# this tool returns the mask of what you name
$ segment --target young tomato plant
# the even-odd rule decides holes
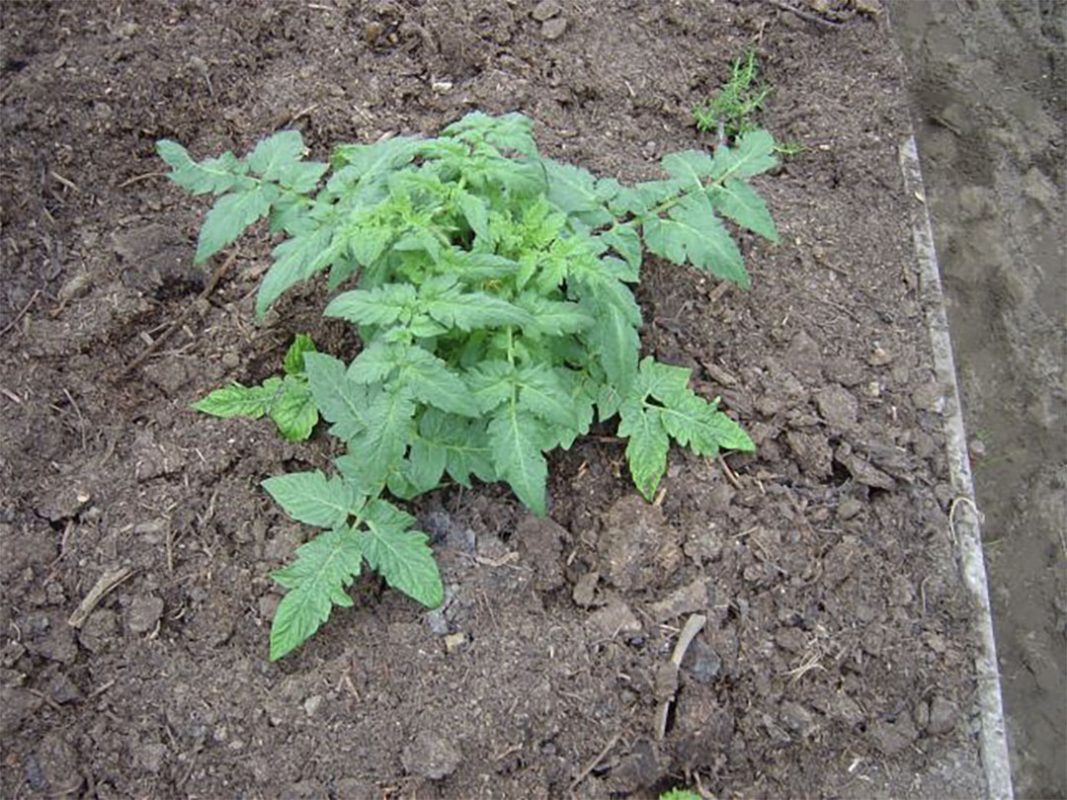
[[[688,264],[745,287],[749,282],[742,255],[723,219],[776,242],[773,218],[747,179],[775,166],[774,141],[764,130],[749,131],[712,154],[683,150],[663,157],[664,178],[630,186],[542,156],[535,147],[530,120],[517,114],[492,117],[476,112],[445,128],[437,139],[393,138],[370,145],[346,144],[335,148],[329,164],[304,161],[301,134],[286,130],[263,141],[244,159],[227,154],[197,163],[175,142],[161,141],[158,146],[175,182],[193,192],[217,195],[200,232],[196,260],[205,261],[262,218],[282,237],[258,291],[256,309],[261,316],[287,289],[324,271],[334,296],[323,313],[355,325],[364,347],[350,363],[303,345],[284,378],[250,389],[230,387],[211,394],[196,406],[210,413],[271,414],[288,381],[299,398],[304,390],[347,452],[335,460],[336,475],[308,472],[271,477],[262,484],[290,516],[324,531],[298,550],[295,562],[272,576],[287,590],[271,628],[271,659],[280,658],[314,633],[335,605],[352,605],[345,590],[366,563],[393,586],[432,608],[442,601],[442,584],[424,534],[387,497],[407,500],[451,481],[505,481],[534,514],[546,514],[546,452],[570,446],[594,421],[618,418],[633,481],[651,500],[666,468],[670,440],[710,458],[722,449],[753,450],[752,442],[736,423],[689,388],[689,370],[640,357],[638,331],[643,319],[630,287],[638,281],[645,250],[676,264]],[[291,430],[304,435],[311,411]]]

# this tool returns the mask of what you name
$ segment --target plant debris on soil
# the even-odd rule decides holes
[[[970,607],[959,580],[947,512],[952,502],[942,438],[943,391],[934,379],[918,284],[896,147],[908,130],[901,67],[876,3],[837,4],[823,26],[772,3],[283,2],[86,3],[3,5],[0,351],[0,725],[3,797],[646,797],[688,781],[722,797],[981,795],[972,713],[975,691]],[[240,241],[224,275],[191,266],[200,211],[164,180],[154,141],[173,137],[200,157],[247,146],[280,127],[299,127],[317,158],[335,143],[438,130],[470,109],[529,114],[546,154],[625,179],[654,178],[661,153],[714,144],[690,125],[692,104],[715,91],[739,53],[753,47],[775,91],[761,124],[807,150],[758,182],[783,235],[778,247],[742,237],[754,289],[724,291],[705,276],[646,260],[641,288],[644,352],[694,370],[697,391],[722,403],[751,432],[759,451],[709,463],[674,449],[658,502],[646,504],[629,483],[619,442],[590,435],[551,460],[549,519],[531,519],[503,486],[440,490],[411,508],[433,539],[447,588],[445,605],[429,613],[367,576],[354,587],[355,608],[341,611],[297,654],[273,665],[267,659],[267,629],[280,595],[268,578],[309,532],[284,518],[257,486],[266,475],[328,464],[328,439],[286,444],[267,423],[205,418],[187,406],[224,381],[258,382],[275,371],[294,331],[311,333],[321,349],[351,356],[356,345],[344,325],[317,318],[320,283],[297,289],[255,326],[254,287],[269,263],[268,245]],[[674,662],[677,639],[693,614],[706,621]]]

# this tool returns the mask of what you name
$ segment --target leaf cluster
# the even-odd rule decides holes
[[[192,405],[195,410],[222,418],[241,417],[255,419],[267,416],[274,422],[283,438],[290,441],[299,441],[308,439],[319,420],[319,414],[308,385],[305,367],[305,354],[316,351],[311,337],[299,333],[283,358],[283,377],[272,376],[257,386],[247,387],[237,382],[212,392]]]
[[[760,77],[755,50],[749,50],[745,55],[737,59],[731,66],[731,76],[713,97],[695,106],[692,111],[697,128],[703,133],[721,131],[721,136],[732,138],[757,128],[753,116],[762,109],[764,102],[771,92],[770,88]]]
[[[264,486],[293,518],[325,529],[276,578],[288,591],[272,627],[272,659],[289,651],[321,626],[333,604],[350,604],[345,591],[364,559],[393,585],[429,606],[440,602],[440,584],[424,535],[412,529],[413,521],[384,498],[409,499],[451,482],[505,481],[532,512],[546,514],[547,452],[569,447],[593,425],[616,417],[634,482],[645,497],[652,499],[666,468],[670,440],[706,457],[723,449],[752,450],[754,445],[735,422],[689,388],[690,371],[639,357],[642,312],[632,295],[646,252],[747,287],[750,280],[730,224],[777,242],[771,213],[747,180],[776,166],[773,138],[763,130],[750,131],[712,154],[688,150],[663,157],[664,178],[628,186],[538,154],[528,118],[514,113],[494,118],[475,111],[430,139],[397,137],[369,145],[349,144],[335,148],[328,164],[302,161],[303,145],[294,131],[265,139],[245,160],[227,155],[196,164],[176,143],[159,143],[176,181],[191,191],[218,195],[201,231],[197,257],[215,252],[261,217],[283,236],[257,294],[259,315],[289,288],[323,272],[334,295],[323,314],[355,325],[364,347],[349,363],[306,346],[299,355],[301,369],[281,379],[299,385],[347,451],[333,461],[338,474],[301,473],[269,479]],[[273,414],[265,399],[271,378],[262,387],[218,390],[197,405],[210,413]]]

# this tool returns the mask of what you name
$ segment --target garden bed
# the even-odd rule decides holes
[[[844,3],[833,28],[763,3],[351,3],[9,4],[3,8],[3,285],[0,289],[0,580],[3,584],[0,721],[4,747],[0,794],[106,797],[647,796],[682,783],[722,796],[975,796],[984,792],[976,746],[973,612],[957,566],[948,513],[955,496],[942,431],[946,392],[934,369],[910,228],[914,202],[902,181],[897,148],[909,131],[900,64],[882,19]],[[433,615],[367,577],[316,638],[282,662],[267,661],[267,629],[279,595],[267,577],[309,532],[287,520],[256,485],[267,475],[328,464],[328,440],[283,444],[267,423],[214,420],[189,412],[188,403],[229,379],[256,383],[274,372],[294,331],[353,354],[342,325],[318,318],[319,284],[286,296],[260,327],[251,323],[254,286],[269,262],[267,245],[243,239],[232,269],[206,293],[208,275],[190,264],[201,211],[163,179],[154,141],[173,137],[201,156],[247,148],[277,127],[296,126],[319,158],[335,143],[438,130],[470,109],[527,113],[545,154],[630,180],[653,178],[665,151],[713,145],[690,126],[690,107],[713,92],[745,47],[755,47],[774,89],[762,124],[806,150],[757,182],[783,234],[779,246],[742,239],[754,288],[725,290],[703,275],[646,260],[638,296],[644,310],[643,351],[694,370],[698,392],[722,400],[758,444],[757,454],[708,463],[675,449],[658,504],[644,504],[627,477],[621,444],[601,429],[550,460],[549,520],[532,519],[502,486],[441,490],[412,507],[433,537],[449,596]],[[692,613],[708,619],[687,653],[662,741],[656,714],[675,689],[667,665],[680,630]],[[77,628],[67,621],[101,577],[129,569]],[[176,332],[141,359],[174,318],[192,307]]]

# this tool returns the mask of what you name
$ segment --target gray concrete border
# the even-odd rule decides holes
[[[900,160],[907,194],[916,201],[912,216],[913,235],[919,269],[919,291],[930,333],[937,379],[945,391],[944,424],[951,484],[954,496],[949,515],[950,532],[954,539],[964,583],[973,600],[975,613],[974,629],[978,647],[975,663],[977,682],[977,712],[979,719],[979,747],[989,800],[1012,800],[1013,792],[994,634],[981,537],[981,516],[977,509],[950,334],[935,247],[916,141],[914,135],[900,146]]]

